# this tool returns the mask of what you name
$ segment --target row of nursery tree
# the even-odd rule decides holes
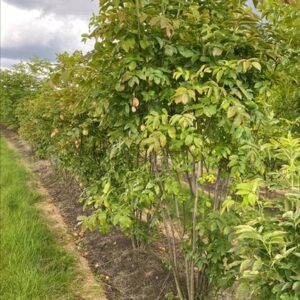
[[[267,299],[298,300],[300,293],[300,25],[300,1],[260,1],[256,14],[245,5],[246,1],[176,0],[100,0],[100,13],[92,17],[90,23],[91,33],[84,35],[82,39],[95,41],[95,48],[87,54],[78,53],[58,55],[56,65],[37,60],[17,66],[10,70],[1,70],[1,123],[19,130],[20,135],[33,145],[38,155],[48,158],[77,177],[85,188],[81,200],[85,208],[90,206],[91,214],[80,219],[84,228],[95,229],[106,232],[117,226],[131,238],[134,249],[163,238],[166,242],[168,258],[165,262],[174,275],[178,299],[215,299],[216,295],[230,287],[235,290],[237,299]]]

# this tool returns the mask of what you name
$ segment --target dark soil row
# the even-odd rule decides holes
[[[77,217],[84,214],[81,204],[77,201],[82,191],[78,183],[64,172],[60,172],[48,161],[36,159],[30,146],[21,140],[15,132],[0,125],[0,134],[8,140],[24,158],[33,162],[33,170],[38,176],[44,188],[47,189],[61,213],[73,236],[79,250],[82,255],[86,257],[93,272],[100,277],[103,284],[103,287],[109,300],[127,300],[131,299],[140,300],[146,299],[153,300],[165,299],[164,295],[175,290],[172,276],[169,271],[161,261],[160,257],[164,255],[159,248],[154,246],[148,247],[142,250],[133,250],[130,239],[126,237],[118,230],[114,230],[108,234],[104,235],[97,232],[87,232],[83,233],[78,225]]]

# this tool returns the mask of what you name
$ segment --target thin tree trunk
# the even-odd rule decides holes
[[[193,158],[193,173],[192,177],[193,181],[192,180],[194,191],[194,204],[192,218],[192,252],[194,255],[196,248],[197,236],[196,231],[197,221],[198,201],[198,184],[199,166],[199,162],[197,163],[195,162],[195,158]],[[195,294],[195,273],[194,275],[195,269],[194,271],[195,265],[193,259],[191,259],[190,281],[190,300],[194,300]]]
[[[218,210],[219,208],[220,203],[219,198],[219,192],[221,191],[219,191],[221,180],[221,168],[219,167],[218,169],[216,181],[215,185],[214,196],[214,210]]]
[[[159,206],[161,209],[161,215],[162,213],[164,227],[167,235],[168,245],[169,250],[168,248],[169,258],[170,256],[173,267],[172,265],[172,270],[179,298],[183,300],[184,299],[180,284],[177,268],[177,262],[175,244],[170,241],[170,236],[172,236],[169,232],[169,231],[166,220],[167,220],[166,215],[165,217],[164,207],[161,200],[160,195],[159,197]],[[157,165],[157,157],[155,153],[153,153],[152,158],[152,165],[153,165],[152,169],[156,178],[157,179],[160,190],[161,195],[165,194],[164,193],[164,187],[162,182],[160,178],[160,176]],[[173,238],[174,240],[174,235]]]

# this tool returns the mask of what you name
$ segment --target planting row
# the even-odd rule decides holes
[[[297,300],[300,292],[300,235],[300,152],[299,125],[300,71],[299,4],[279,1],[262,1],[259,6],[260,13],[256,14],[241,1],[167,1],[150,0],[122,1],[102,0],[99,14],[91,18],[91,33],[82,37],[96,41],[94,49],[86,55],[79,52],[58,55],[56,65],[37,60],[17,66],[13,70],[1,71],[1,123],[18,129],[20,134],[31,143],[40,156],[49,158],[75,175],[86,189],[80,200],[91,212],[89,216],[80,218],[83,228],[105,232],[116,226],[132,238],[132,246],[137,248],[161,238],[168,240],[168,258],[165,262],[172,271],[178,295],[167,295],[171,299],[214,299],[232,286],[237,299],[274,299]]]

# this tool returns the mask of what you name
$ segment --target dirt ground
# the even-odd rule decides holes
[[[0,127],[0,134],[10,142],[25,159],[32,162],[33,170],[38,176],[43,187],[50,195],[68,227],[68,229],[74,238],[78,250],[82,256],[86,258],[90,267],[96,276],[100,277],[106,296],[110,300],[128,300],[132,299],[139,300],[156,300],[165,299],[164,295],[170,292],[175,292],[175,288],[172,275],[162,262],[160,258],[160,250],[154,246],[148,247],[142,250],[133,250],[130,239],[126,237],[119,231],[115,230],[105,235],[95,232],[82,232],[77,220],[78,216],[83,215],[82,207],[78,200],[82,191],[78,183],[65,173],[59,172],[48,161],[36,159],[30,146],[21,140],[16,133],[3,127]]]

